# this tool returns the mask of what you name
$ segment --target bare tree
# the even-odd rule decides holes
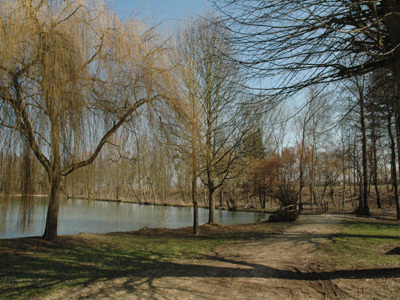
[[[342,0],[338,1],[334,0],[323,1],[319,0],[260,1],[244,0],[212,0],[222,14],[225,23],[233,35],[237,50],[241,54],[240,62],[253,70],[252,74],[263,77],[274,77],[276,84],[266,87],[276,92],[293,93],[307,86],[317,83],[328,83],[346,77],[350,77],[367,73],[377,69],[388,68],[400,85],[400,34],[398,29],[400,22],[400,2],[396,0],[374,0],[362,1]]]
[[[399,153],[400,155],[399,133],[397,121],[398,121],[399,111],[398,100],[399,102],[399,89],[391,77],[385,72],[375,72],[369,79],[368,93],[367,95],[370,101],[369,106],[372,106],[371,111],[379,113],[379,117],[373,120],[375,122],[379,122],[381,126],[387,128],[387,143],[390,150],[390,160],[392,185],[394,192],[394,198],[396,205],[396,209],[397,219],[400,219],[400,210],[398,186],[398,179],[396,163],[396,145],[397,147],[397,162],[400,167]],[[374,139],[372,141],[374,144]]]
[[[316,195],[316,184],[318,157],[318,153],[322,145],[326,144],[326,138],[328,135],[331,118],[331,106],[328,100],[328,96],[323,94],[322,91],[315,88],[310,88],[307,95],[307,99],[302,109],[297,116],[295,123],[296,128],[299,135],[298,147],[299,157],[299,202],[302,202],[301,192],[307,181],[310,189],[310,202],[315,203],[317,202]],[[308,174],[305,173],[307,164],[308,166]]]
[[[178,36],[178,54],[181,60],[180,67],[180,77],[183,84],[183,94],[187,103],[187,108],[184,114],[188,118],[186,139],[191,159],[192,169],[192,198],[196,195],[195,189],[198,176],[208,189],[209,219],[210,224],[215,223],[215,203],[214,192],[223,185],[226,180],[236,175],[235,164],[239,156],[237,149],[249,129],[240,113],[240,109],[243,101],[243,94],[240,89],[241,80],[238,65],[223,55],[231,50],[230,42],[223,37],[222,28],[209,14],[205,17],[187,21]],[[196,199],[194,203],[196,208]]]
[[[367,92],[366,85],[366,78],[359,76],[354,76],[352,80],[352,87],[349,87],[349,90],[355,99],[357,99],[356,104],[358,108],[361,139],[361,150],[362,166],[362,185],[360,185],[362,193],[360,195],[359,207],[357,213],[364,215],[370,215],[370,212],[368,200],[368,169],[367,146],[367,139],[366,116],[366,107],[365,93]]]
[[[187,18],[178,30],[176,37],[176,61],[178,66],[177,71],[177,77],[180,82],[180,93],[182,98],[182,102],[187,103],[180,112],[179,115],[181,122],[181,133],[180,137],[181,143],[175,143],[180,145],[179,151],[184,159],[187,160],[190,167],[190,181],[191,191],[190,193],[193,205],[193,233],[197,235],[199,226],[198,200],[197,191],[200,168],[199,159],[199,145],[201,137],[201,110],[200,89],[198,79],[199,64],[196,60],[198,53],[198,34],[196,31],[201,23],[201,21],[191,18]]]

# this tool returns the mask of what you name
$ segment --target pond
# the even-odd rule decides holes
[[[192,226],[193,214],[193,209],[185,207],[175,207],[144,205],[129,203],[99,201],[75,199],[63,199],[60,204],[58,234],[62,235],[71,234],[77,234],[82,232],[91,233],[101,233],[136,230],[146,226],[150,228],[164,227],[169,228],[178,228]],[[17,197],[0,201],[0,239],[33,236],[41,236],[44,232],[48,201],[47,198],[34,198],[28,204],[20,198]],[[268,214],[257,212],[240,212],[216,210],[216,222],[226,225],[253,223],[260,219],[268,218]],[[208,209],[199,208],[199,223],[204,225],[208,220]]]

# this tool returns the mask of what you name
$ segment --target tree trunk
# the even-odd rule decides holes
[[[49,240],[53,240],[57,238],[58,219],[59,205],[59,201],[61,182],[62,178],[58,175],[54,175],[50,180],[50,200],[48,208],[46,223],[45,231],[42,239]]]
[[[193,234],[198,234],[199,230],[199,214],[198,210],[197,191],[197,184],[196,180],[192,180],[192,192],[193,210],[194,217],[193,220]]]
[[[214,192],[215,190],[211,188],[209,188],[208,201],[209,199],[209,219],[208,224],[216,224],[215,211],[215,205]]]
[[[323,201],[325,196],[326,190],[329,184],[328,182],[324,182],[324,187],[323,192],[321,198],[321,203]]]
[[[23,198],[25,198],[22,200],[30,202],[29,201],[34,193],[34,189],[33,191],[34,185],[33,181],[34,175],[34,168],[32,163],[31,150],[28,142],[24,141],[22,152],[23,159],[22,162],[21,182],[22,186],[21,186]]]
[[[359,93],[360,111],[360,119],[362,138],[362,193],[360,203],[358,210],[358,213],[362,215],[370,215],[370,211],[368,201],[368,171],[367,148],[366,128],[365,119],[365,108],[364,97],[362,93],[361,87],[357,84]]]
[[[389,187],[390,183],[388,173],[388,169],[386,163],[386,161],[384,165],[385,173],[385,181],[386,189],[388,194],[390,193],[390,189]],[[391,207],[392,205],[392,197],[389,197],[389,203]]]
[[[388,134],[390,139],[391,159],[391,165],[392,173],[391,171],[392,179],[392,185],[394,189],[394,195],[395,199],[396,207],[397,218],[399,219],[400,213],[399,196],[398,189],[398,183],[396,165],[396,157],[395,140],[393,136],[393,134],[391,125],[392,118],[391,114],[389,114],[388,119]]]
[[[311,153],[311,157],[310,176],[310,181],[311,181],[309,186],[310,194],[310,201],[312,204],[316,204],[317,202],[317,200],[316,195],[314,190],[315,188],[315,166],[314,149],[315,149],[313,146]]]
[[[261,204],[261,208],[263,209],[266,209],[266,196],[261,189],[261,188],[260,184],[258,188],[259,200]]]
[[[302,190],[304,186],[304,172],[303,168],[304,152],[304,139],[305,135],[304,132],[304,128],[303,131],[302,140],[300,153],[299,172],[299,204],[302,205]]]
[[[42,239],[53,240],[57,238],[58,215],[59,207],[59,201],[61,186],[62,177],[61,174],[61,166],[60,143],[60,127],[58,115],[55,112],[54,106],[50,106],[51,126],[51,167],[48,172],[48,176],[50,184],[50,197],[47,215],[45,231]]]
[[[372,140],[372,144],[373,150],[372,148],[373,154],[373,183],[375,187],[375,189],[377,200],[377,206],[379,209],[382,208],[379,190],[378,185],[378,169],[377,148],[376,146],[377,140],[376,132],[375,123],[372,127],[372,135],[371,133]],[[371,117],[374,118],[374,115]]]
[[[342,147],[343,145],[342,152],[343,150],[342,159],[342,174],[343,178],[342,197],[342,214],[344,211],[345,202],[346,184],[346,165],[345,158],[346,160],[345,154],[345,150],[343,132],[343,127],[342,129]],[[350,196],[351,194],[351,189],[350,191]],[[350,186],[351,188],[351,185]]]
[[[397,150],[397,158],[399,170],[400,170],[400,115],[399,117],[400,112],[396,104],[395,121],[396,132]],[[396,212],[397,220],[400,220],[400,207],[398,198],[397,197],[396,206]]]
[[[197,190],[197,167],[196,158],[193,154],[192,161],[192,171],[191,194],[193,205],[193,234],[198,234],[199,230],[199,215],[198,211]]]

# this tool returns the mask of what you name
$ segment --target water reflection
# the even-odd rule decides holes
[[[34,203],[33,198],[31,195],[29,195],[25,197],[21,197],[21,203],[19,216],[20,216],[19,224],[23,231],[27,231],[28,232],[32,230],[33,222]]]
[[[44,223],[47,210],[47,206],[48,202],[47,199],[30,197],[29,199],[21,197],[9,197],[1,200],[0,211],[1,226],[0,229],[0,238],[6,238],[27,236],[42,235],[38,232],[44,231]]]
[[[9,197],[5,197],[1,202],[0,200],[0,233],[5,232],[5,230],[7,222],[8,211],[9,203]]]
[[[100,233],[137,230],[145,226],[152,228],[158,227],[177,228],[191,226],[193,214],[192,208],[156,206],[125,203],[81,200],[77,199],[61,200],[59,216],[59,234],[77,234],[81,232]],[[0,238],[10,238],[42,235],[44,231],[48,200],[47,198],[34,198],[28,199],[14,198],[0,200]],[[220,211],[216,210],[216,222],[227,225],[236,224],[251,223],[260,218],[266,218],[266,214],[260,213]],[[201,224],[208,221],[208,209],[199,209],[199,220]]]

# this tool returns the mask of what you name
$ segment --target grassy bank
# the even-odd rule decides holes
[[[38,298],[54,290],[87,285],[94,282],[118,277],[133,276],[140,276],[144,273],[162,269],[173,269],[179,267],[174,261],[201,256],[208,253],[214,249],[227,243],[239,242],[264,237],[270,233],[275,233],[279,232],[289,225],[277,224],[261,224],[256,224],[236,226],[201,226],[201,235],[195,236],[191,235],[190,228],[176,230],[160,229],[145,229],[132,233],[118,233],[98,235],[92,234],[85,234],[69,236],[61,236],[56,242],[47,242],[37,238],[29,238],[5,240],[0,240],[0,299],[25,299]]]
[[[326,262],[332,265],[337,269],[368,269],[381,268],[400,267],[400,223],[397,221],[379,220],[364,218],[349,218],[343,226],[343,231],[337,234],[332,237],[333,243],[322,248],[322,252],[325,254]]]

